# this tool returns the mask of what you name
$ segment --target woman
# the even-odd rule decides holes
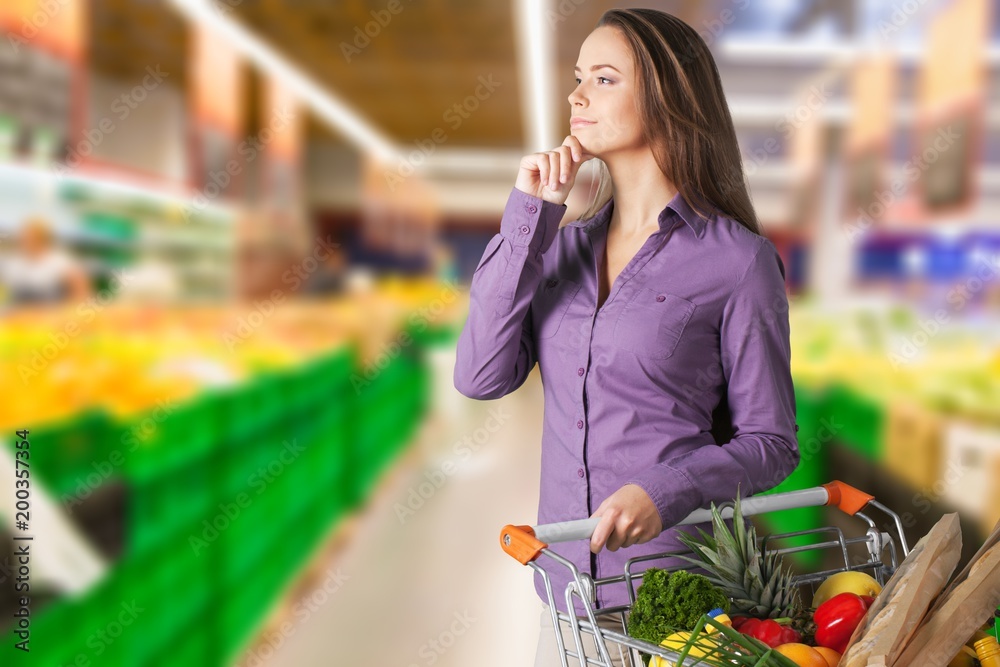
[[[555,545],[553,549],[595,578],[621,575],[627,558],[681,548],[673,526],[695,509],[772,488],[794,470],[798,460],[784,268],[772,242],[761,236],[742,172],[741,157],[716,66],[705,43],[692,28],[671,15],[649,9],[617,9],[606,12],[580,49],[575,90],[570,94],[571,133],[557,149],[524,157],[497,234],[488,245],[472,279],[469,317],[459,338],[454,383],[461,394],[478,399],[496,399],[517,389],[538,362],[545,400],[538,524],[596,516],[601,518],[591,540]],[[581,163],[599,158],[601,182],[595,203],[580,219],[558,227]],[[536,665],[559,664],[546,608]],[[598,608],[629,603],[623,583],[598,589]],[[561,609],[568,572],[543,558],[538,563],[550,572]],[[540,576],[535,589],[547,601]]]

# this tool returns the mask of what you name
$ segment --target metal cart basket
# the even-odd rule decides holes
[[[575,664],[612,667],[612,651],[621,663],[630,667],[642,667],[640,652],[665,659],[669,664],[696,665],[698,659],[689,657],[679,662],[680,655],[663,647],[627,635],[627,615],[630,605],[596,609],[596,590],[601,586],[624,581],[632,604],[644,573],[635,569],[638,564],[690,553],[683,551],[673,551],[633,558],[626,562],[623,574],[596,580],[581,571],[571,562],[548,548],[549,544],[590,538],[600,520],[595,518],[533,526],[505,525],[500,534],[501,548],[522,564],[532,567],[543,579],[562,665],[569,667],[571,657]],[[843,512],[851,529],[834,526],[764,536],[759,542],[764,553],[790,554],[813,551],[835,554],[836,567],[796,575],[794,581],[806,592],[832,574],[845,571],[865,571],[884,585],[900,562],[898,547],[905,558],[909,551],[899,516],[867,494],[839,481],[834,481],[815,488],[746,498],[740,502],[745,517],[797,508],[831,506]],[[586,615],[559,612],[549,574],[536,561],[541,555],[569,569],[572,577],[564,592],[567,610],[574,610],[573,597],[581,601]],[[711,511],[699,508],[679,524],[687,525],[711,521]],[[590,656],[585,653],[583,634],[590,635],[600,655]],[[562,628],[568,626],[576,647],[565,646]],[[733,517],[732,505],[722,507],[723,518]],[[878,510],[879,524],[865,512]],[[619,629],[612,630],[599,624],[599,619]],[[663,565],[664,570],[678,570],[680,566]],[[788,545],[793,539],[807,544]]]

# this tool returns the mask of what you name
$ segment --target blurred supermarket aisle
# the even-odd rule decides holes
[[[454,349],[433,353],[436,382],[431,416],[406,454],[402,456],[356,522],[350,543],[328,563],[334,582],[327,602],[322,592],[306,593],[285,631],[269,631],[237,664],[243,666],[316,665],[476,665],[484,667],[530,664],[534,655],[540,602],[533,591],[529,570],[516,564],[497,547],[499,527],[510,522],[534,523],[537,506],[539,465],[538,434],[542,416],[541,387],[537,369],[517,392],[497,401],[481,402],[464,398],[450,386]],[[431,492],[434,480],[441,484]]]

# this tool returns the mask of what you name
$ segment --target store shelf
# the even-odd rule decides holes
[[[179,278],[180,298],[187,300],[210,298],[220,301],[230,294],[234,274],[235,236],[233,226],[237,210],[214,204],[193,209],[187,190],[168,183],[158,183],[155,187],[121,183],[122,175],[111,177],[85,174],[77,170],[61,173],[25,164],[0,162],[0,202],[9,212],[0,222],[0,233],[15,233],[23,219],[42,211],[55,232],[57,240],[74,252],[88,272],[95,277],[106,276],[114,271],[140,265],[146,260],[155,258],[168,264]],[[97,289],[107,287],[97,280]]]

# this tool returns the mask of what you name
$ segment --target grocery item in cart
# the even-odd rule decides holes
[[[535,526],[504,526],[499,541],[506,552],[541,575],[549,602],[560,660],[565,667],[571,664],[637,667],[645,663],[653,667],[708,665],[719,667],[738,665],[746,667],[827,667],[838,662],[840,655],[794,642],[782,644],[785,655],[756,638],[743,634],[726,623],[720,623],[704,614],[694,629],[672,628],[658,643],[631,636],[634,606],[597,607],[595,591],[605,585],[624,583],[632,604],[637,601],[637,590],[654,563],[671,572],[682,571],[681,556],[693,557],[689,550],[636,556],[625,562],[624,574],[595,579],[580,571],[574,563],[548,547],[551,543],[575,540],[589,540],[597,523],[594,518]],[[806,490],[751,497],[740,501],[745,516],[801,507],[834,506],[864,526],[862,537],[851,537],[845,529],[833,526],[762,537],[760,548],[765,557],[770,551],[780,555],[817,549],[836,557],[840,566],[818,572],[795,574],[792,585],[803,587],[806,592],[837,572],[867,571],[882,585],[898,567],[897,544],[904,556],[909,552],[900,517],[868,495],[838,481]],[[558,591],[545,570],[536,562],[540,557],[568,570],[570,584]],[[682,525],[700,523],[713,519],[711,510],[701,508],[682,521]],[[554,607],[557,596],[564,598],[568,610],[576,600],[583,608],[584,614],[568,614]],[[807,536],[816,540],[812,544],[781,546],[787,540]],[[866,513],[871,507],[889,518],[888,524],[879,524]],[[584,654],[587,634],[599,655]],[[732,507],[719,510],[725,520],[733,517]],[[863,546],[866,558],[848,553]],[[896,532],[891,534],[879,529],[880,525],[892,526]]]
[[[1000,598],[1000,543],[994,545],[972,561],[966,577],[959,584],[949,589],[935,605],[904,650],[896,664],[900,667],[931,667],[935,664],[945,665],[949,659],[959,651],[962,644],[989,618]]]
[[[632,607],[629,623],[629,635],[655,643],[659,643],[674,631],[688,632],[694,629],[703,615],[717,608],[724,611],[729,609],[729,600],[721,590],[713,586],[707,577],[682,570],[671,573],[659,568],[649,568],[645,573]]]
[[[1000,644],[995,637],[987,637],[976,642],[975,645],[976,654],[982,667],[1000,667]]]
[[[944,516],[917,544],[869,609],[866,619],[857,629],[843,661],[844,667],[867,667],[870,659],[885,658],[886,665],[892,665],[900,655],[905,641],[909,638],[938,593],[944,588],[956,567],[961,553],[961,532],[957,514],[951,513]]]
[[[709,572],[709,580],[724,591],[733,601],[734,612],[761,618],[773,618],[799,615],[802,608],[799,589],[793,582],[793,573],[777,552],[760,555],[756,530],[751,524],[748,528],[744,520],[740,498],[736,497],[733,507],[733,530],[730,531],[721,514],[713,505],[711,509],[713,532],[711,536],[700,530],[701,540],[684,534],[679,535],[679,540],[698,557],[682,556],[688,562]]]
[[[859,595],[876,596],[882,591],[882,586],[869,575],[863,572],[850,571],[837,573],[827,578],[815,592],[812,602],[812,607],[817,608],[833,597],[844,592],[851,592]]]

